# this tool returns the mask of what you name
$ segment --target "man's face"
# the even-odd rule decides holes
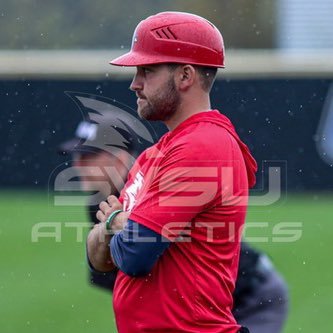
[[[138,98],[137,102],[138,106],[137,110],[140,117],[147,120],[154,120],[167,121],[175,114],[180,104],[180,95],[175,86],[173,70],[172,72],[167,65],[149,65],[145,66],[137,66],[137,72],[130,86],[131,90],[135,91]]]
[[[79,174],[81,183],[81,189],[84,191],[99,191],[107,195],[110,194],[116,194],[123,186],[124,181],[123,180],[128,171],[124,165],[114,156],[106,152],[89,153],[73,153],[73,165],[77,170]]]

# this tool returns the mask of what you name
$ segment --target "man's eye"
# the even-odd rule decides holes
[[[151,72],[151,69],[147,68],[143,68],[144,73],[146,74]]]

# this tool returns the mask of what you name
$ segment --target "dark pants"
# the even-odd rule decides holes
[[[279,333],[281,332],[287,316],[288,308],[288,294],[287,287],[284,281],[276,271],[272,271],[267,277],[266,281],[259,285],[253,293],[244,299],[244,304],[234,310],[234,315],[238,324],[243,325],[249,328],[250,332],[259,333]]]
[[[252,333],[245,327],[241,327],[241,330],[240,328],[239,333]]]

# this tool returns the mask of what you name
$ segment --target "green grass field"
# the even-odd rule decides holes
[[[84,211],[79,208],[65,207],[54,207],[47,194],[28,192],[0,192],[1,212],[0,239],[1,249],[0,254],[1,266],[0,289],[0,332],[5,333],[59,332],[64,333],[78,332],[82,333],[91,332],[105,333],[116,332],[110,295],[88,285],[85,258],[85,241],[77,238],[77,231],[67,223],[74,222],[87,222]],[[291,305],[290,314],[285,333],[303,333],[328,332],[332,331],[329,319],[333,308],[333,267],[331,257],[333,229],[332,207],[333,195],[319,194],[303,196],[289,196],[281,202],[271,207],[251,208],[248,215],[248,223],[258,222],[267,223],[264,228],[251,229],[250,237],[260,236],[268,238],[268,242],[255,242],[255,246],[266,251],[272,258],[288,282],[291,295]],[[272,241],[275,225],[282,222],[300,222],[302,234],[299,240],[289,243]],[[46,231],[53,232],[56,225],[60,230],[58,242],[54,237],[40,238],[38,242],[32,242],[32,229],[42,222],[52,223]]]

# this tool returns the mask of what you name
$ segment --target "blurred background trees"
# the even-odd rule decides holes
[[[139,1],[121,0],[98,0],[94,2],[83,0],[72,1],[64,0],[51,1],[47,0],[12,0],[8,1],[0,0],[0,49],[7,49],[90,49],[129,48],[133,30],[139,21],[148,16],[161,11],[171,10],[186,11],[201,15],[212,21],[222,32],[227,48],[270,48],[275,46],[276,13],[275,8],[276,2],[269,0],[210,0],[206,1],[198,0],[163,0],[143,0]]]

